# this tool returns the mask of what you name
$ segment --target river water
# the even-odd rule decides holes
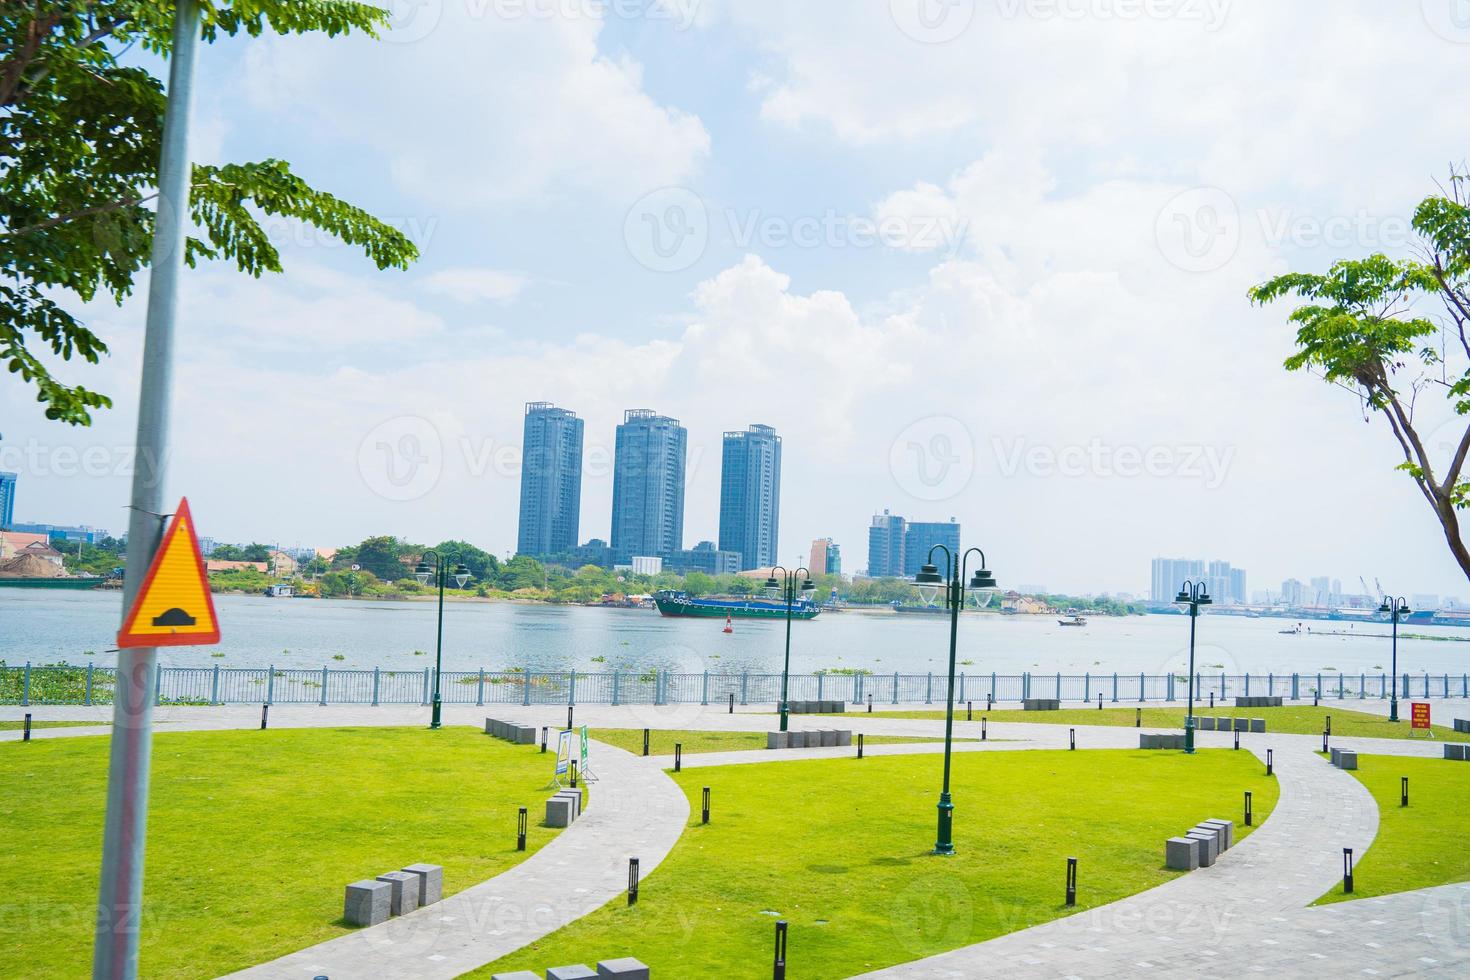
[[[663,618],[656,611],[495,602],[450,602],[444,611],[444,668],[610,671],[653,668],[694,672],[780,672],[785,622],[736,620],[733,635],[722,634],[723,620]],[[163,649],[160,662],[175,666],[198,665],[410,669],[432,661],[437,609],[432,602],[280,599],[225,595],[214,597],[224,636],[219,647]],[[965,614],[959,628],[960,671],[971,673],[1166,673],[1184,670],[1190,625],[1184,616],[1093,617],[1084,628],[1060,627],[1054,617]],[[1388,625],[1311,622],[1314,634],[1282,635],[1290,621],[1203,614],[1198,623],[1197,668],[1210,673],[1375,672],[1390,667]],[[792,672],[847,668],[883,673],[942,673],[947,667],[948,617],[846,611],[792,624]],[[13,666],[27,662],[111,665],[121,600],[117,593],[0,589],[0,659]],[[1399,639],[1400,671],[1458,674],[1470,670],[1470,647],[1468,630],[1416,626],[1407,631],[1445,639]],[[1351,636],[1320,635],[1323,630],[1347,631]]]

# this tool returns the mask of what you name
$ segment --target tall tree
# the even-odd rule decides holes
[[[174,5],[153,0],[9,0],[0,4],[0,363],[34,388],[47,417],[78,425],[91,424],[91,410],[111,406],[109,396],[55,375],[47,359],[100,361],[107,343],[61,305],[69,297],[88,302],[101,292],[122,303],[150,256],[165,90],[162,82],[134,57],[124,63],[128,51],[168,56]],[[256,217],[260,214],[295,218],[362,249],[379,268],[405,268],[418,252],[405,236],[364,211],[307,184],[282,160],[193,167],[189,213],[200,234],[187,240],[185,261],[228,260],[249,275],[281,271],[280,256]],[[384,8],[349,0],[200,0],[203,41],[214,42],[220,35],[359,31],[372,35],[387,20]]]
[[[1366,418],[1383,415],[1404,459],[1397,467],[1409,474],[1440,523],[1448,549],[1470,579],[1470,553],[1461,530],[1459,512],[1470,505],[1470,482],[1462,478],[1470,441],[1470,229],[1470,174],[1452,171],[1443,193],[1425,198],[1416,210],[1412,224],[1422,240],[1423,259],[1393,260],[1381,254],[1334,263],[1325,274],[1286,273],[1250,289],[1251,300],[1263,304],[1291,294],[1309,302],[1296,308],[1288,319],[1297,325],[1296,350],[1284,363],[1288,370],[1310,370],[1356,396]],[[1428,392],[1444,398],[1455,415],[1448,453],[1437,454],[1415,412],[1420,395]],[[1419,301],[1429,296],[1440,300],[1445,315],[1433,316],[1420,309]]]

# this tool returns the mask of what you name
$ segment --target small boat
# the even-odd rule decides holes
[[[661,590],[654,594],[653,602],[663,616],[685,616],[715,618],[722,614],[727,617],[785,619],[788,615],[787,604],[783,601],[731,596],[717,596],[695,599],[681,591]],[[794,620],[809,620],[820,614],[820,607],[807,598],[794,600],[789,615]]]
[[[1086,618],[1078,613],[1076,609],[1067,610],[1065,618],[1059,618],[1057,623],[1061,626],[1081,627],[1086,625]]]
[[[723,628],[722,632],[725,634],[733,634],[733,625],[731,615],[727,613],[726,623]]]

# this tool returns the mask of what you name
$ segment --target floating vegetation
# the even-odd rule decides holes
[[[333,655],[332,659],[336,661],[342,661],[346,659],[345,655],[339,653]]]
[[[605,663],[607,658],[603,655],[599,655],[590,658],[590,662],[597,663]]]

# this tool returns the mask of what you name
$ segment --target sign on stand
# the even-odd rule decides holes
[[[585,725],[580,728],[580,753],[579,772],[584,780],[589,782],[597,780],[589,765],[589,727]]]
[[[1431,715],[1431,705],[1426,702],[1412,702],[1411,707],[1411,736],[1415,735],[1422,730],[1426,736],[1432,738]]]
[[[554,785],[561,786],[562,777],[569,776],[573,755],[573,742],[575,734],[572,730],[568,729],[558,732],[557,750],[553,782]]]

